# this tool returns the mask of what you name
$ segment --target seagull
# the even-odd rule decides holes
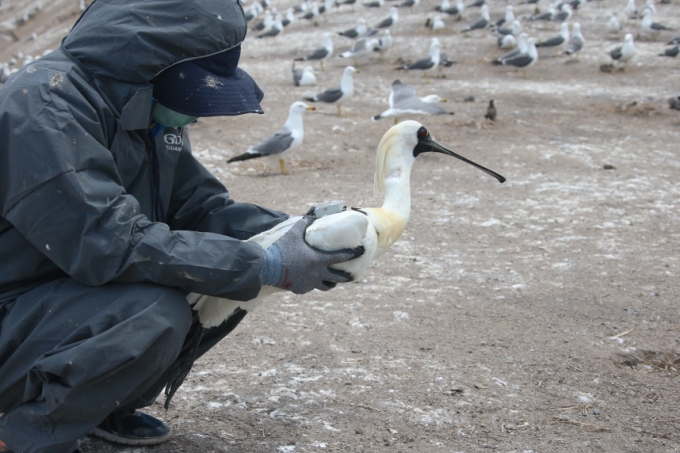
[[[331,57],[333,53],[333,45],[330,33],[326,32],[323,36],[323,46],[314,50],[313,52],[309,54],[304,57],[295,59],[295,61],[299,61],[320,60],[322,69],[323,67],[323,60],[327,59]]]
[[[369,54],[379,49],[380,43],[379,39],[373,38],[364,37],[356,40],[353,45],[351,49],[342,53],[337,56],[340,58],[355,58],[355,65],[358,65],[357,58],[363,55]]]
[[[456,6],[451,6],[448,0],[442,0],[442,4],[439,8],[440,11],[445,13],[449,15],[456,16],[460,15],[464,11],[465,7],[463,0],[456,0]]]
[[[515,19],[511,24],[509,28],[500,28],[496,25],[493,25],[493,31],[497,36],[501,37],[505,35],[511,35],[516,36],[520,33],[522,29],[521,25],[519,21]]]
[[[261,31],[267,29],[268,29],[273,25],[274,19],[274,13],[271,11],[266,11],[263,20],[258,23],[254,26],[252,28],[257,31]]]
[[[572,25],[572,35],[569,40],[567,48],[564,53],[567,55],[572,55],[580,51],[583,46],[585,41],[581,33],[580,28],[580,23],[577,22]]]
[[[435,15],[433,19],[428,19],[426,22],[426,27],[428,27],[432,30],[438,30],[443,29],[445,28],[445,24],[439,15]]]
[[[643,16],[641,23],[641,28],[645,31],[649,33],[655,39],[659,32],[664,31],[672,31],[673,29],[660,24],[653,21],[651,10],[646,10]]]
[[[439,66],[440,60],[440,41],[436,38],[432,38],[428,57],[420,59],[410,64],[406,64],[398,67],[395,69],[404,70],[420,70],[425,71],[425,78],[429,84],[429,80],[427,77],[427,71],[433,70]]]
[[[548,11],[534,15],[529,18],[530,21],[551,21],[554,15],[555,17],[556,13],[556,8],[551,5],[548,7]]]
[[[387,29],[383,31],[383,35],[379,39],[378,48],[375,50],[380,53],[382,59],[383,54],[392,47],[393,41],[390,30]]]
[[[339,35],[344,36],[350,38],[356,38],[361,35],[367,32],[366,21],[362,18],[357,19],[357,26],[353,28],[349,29],[343,31],[338,33]]]
[[[304,136],[302,114],[308,110],[315,110],[315,108],[299,101],[293,103],[289,110],[289,115],[287,120],[282,128],[257,145],[250,148],[243,154],[230,158],[227,163],[247,160],[256,158],[281,155],[284,152],[299,147],[303,140]],[[279,157],[280,170],[282,174],[287,174],[284,158]]]
[[[680,51],[680,45],[673,46],[675,47],[665,49],[663,54],[659,54],[659,56],[670,57],[676,57]]]
[[[335,103],[337,107],[338,116],[342,117],[341,103],[354,94],[354,87],[352,75],[358,71],[353,66],[347,66],[344,70],[340,85],[326,90],[311,97],[305,98],[306,101],[313,102],[318,102]]]
[[[267,31],[257,36],[257,38],[273,37],[278,35],[282,32],[284,27],[283,25],[281,16],[277,13],[272,24]]]
[[[324,2],[322,5],[318,6],[319,14],[322,14],[331,9],[333,5],[333,0],[324,0]]]
[[[560,46],[565,43],[569,41],[569,37],[568,22],[562,22],[560,29],[560,34],[552,38],[537,43],[535,47],[555,47]]]
[[[612,50],[608,53],[613,60],[622,62],[627,63],[635,54],[635,48],[632,34],[628,32],[625,36],[623,45],[616,48]]]
[[[510,49],[514,48],[517,44],[517,40],[513,34],[505,34],[507,35],[502,35],[498,37],[497,42],[497,47],[500,49]]]
[[[245,16],[247,22],[249,22],[255,18],[261,13],[263,12],[263,9],[260,3],[254,2],[250,7],[247,12]]]
[[[493,61],[492,60],[492,64],[498,65],[502,65],[503,60],[510,59],[519,56],[519,55],[528,53],[528,37],[527,33],[521,33],[518,39],[518,45],[516,49],[510,52],[509,52]]]
[[[522,28],[520,23],[518,20],[514,20],[510,28],[499,28],[495,25],[493,25],[493,30],[498,37],[497,42],[497,47],[500,49],[508,49],[513,48],[516,44],[516,36],[520,33]]]
[[[294,13],[294,8],[290,7],[287,11],[286,16],[282,21],[282,23],[283,27],[287,27],[289,25],[294,22],[295,18]]]
[[[397,23],[399,19],[398,8],[393,5],[390,9],[390,16],[386,18],[379,23],[375,27],[376,29],[381,28],[388,28]]]
[[[643,16],[647,10],[651,11],[652,15],[656,13],[656,8],[654,4],[654,0],[646,0],[645,5],[642,9],[639,14]]]
[[[511,24],[514,20],[515,22],[515,17],[513,7],[512,5],[507,5],[504,17],[498,20],[495,25],[499,27],[506,23]]]
[[[490,22],[490,17],[488,7],[487,5],[482,5],[481,10],[481,17],[475,22],[464,29],[464,32],[468,32],[474,30],[485,29]]]
[[[315,18],[320,15],[319,8],[317,4],[313,2],[309,10],[303,15],[300,17],[303,19],[311,20]]]
[[[375,192],[384,200],[380,208],[353,208],[335,204],[328,215],[314,214],[327,206],[322,206],[311,213],[316,219],[305,230],[305,240],[309,245],[325,251],[363,247],[365,253],[357,258],[331,267],[349,273],[355,280],[370,268],[373,261],[385,253],[403,234],[410,218],[411,207],[410,174],[418,155],[428,152],[439,153],[459,159],[478,168],[501,182],[506,181],[503,176],[456,153],[438,142],[421,123],[409,120],[395,125],[386,132],[378,145],[374,180]],[[258,307],[266,296],[283,290],[264,285],[256,298],[249,301],[238,301],[191,293],[186,298],[198,313],[199,319],[204,328],[216,327],[234,315],[241,317]],[[266,249],[303,218],[292,217],[272,228],[247,240]]]
[[[573,11],[571,5],[567,3],[568,4],[563,4],[559,12],[557,12],[552,16],[550,20],[554,22],[565,22],[570,20],[573,14]]]
[[[436,115],[448,114],[450,113],[437,104],[441,102],[446,102],[446,100],[435,94],[417,98],[414,87],[404,84],[399,80],[395,80],[390,87],[390,94],[388,100],[389,104],[389,108],[380,114],[372,117],[373,121],[392,116],[395,116],[395,125],[398,121],[396,117],[400,115],[409,113],[413,114]]]
[[[534,64],[538,59],[538,53],[535,45],[536,41],[536,37],[531,37],[527,39],[527,51],[524,53],[520,53],[512,57],[503,59],[498,63],[494,62],[494,64],[498,64],[506,66],[513,66],[522,70],[522,71],[526,79],[526,68]]]
[[[292,75],[293,73],[293,79],[295,86],[301,86],[316,85],[317,81],[316,76],[312,67],[311,66],[307,66],[302,69],[295,69],[295,62],[293,62]]]
[[[629,19],[634,19],[638,17],[638,12],[637,8],[635,4],[635,0],[628,0],[625,10],[626,14]]]
[[[608,32],[612,34],[619,34],[622,29],[621,23],[616,15],[612,15],[609,20],[607,26]]]

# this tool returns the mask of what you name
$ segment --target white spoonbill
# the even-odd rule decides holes
[[[458,158],[482,170],[503,183],[504,177],[459,155],[440,144],[419,122],[408,120],[394,126],[387,131],[378,145],[374,183],[377,194],[383,196],[383,205],[379,208],[338,208],[335,213],[323,216],[317,212],[317,219],[306,230],[305,238],[311,246],[327,251],[364,246],[365,253],[356,259],[332,266],[351,274],[355,279],[368,268],[373,260],[385,253],[400,237],[406,228],[410,215],[411,204],[410,187],[410,173],[417,156],[426,152],[437,152]],[[246,302],[236,301],[192,293],[187,298],[199,315],[200,321],[205,328],[216,326],[236,314],[241,316],[257,307],[266,296],[281,290],[275,287],[263,286],[256,298]],[[273,228],[249,239],[266,249],[291,228],[302,217],[292,217]]]

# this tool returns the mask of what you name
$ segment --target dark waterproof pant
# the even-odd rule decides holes
[[[10,302],[0,304],[0,414],[0,439],[15,452],[38,453],[69,453],[77,449],[78,441],[113,412],[141,408],[152,404],[167,382],[175,364],[186,358],[188,333],[196,321],[183,293],[175,289],[151,284],[109,284],[99,287],[85,286],[68,277],[42,285]],[[228,322],[204,333],[198,351],[199,357],[236,327]]]

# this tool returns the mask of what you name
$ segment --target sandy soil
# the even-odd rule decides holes
[[[160,403],[149,409],[172,425],[176,435],[166,444],[152,448],[124,448],[86,438],[83,452],[375,452],[379,451],[450,452],[680,452],[679,327],[680,185],[680,112],[669,110],[666,98],[680,93],[679,61],[657,57],[674,33],[664,33],[655,41],[639,36],[635,58],[626,70],[603,73],[599,69],[621,37],[606,36],[605,24],[612,11],[623,10],[623,1],[608,0],[585,3],[572,19],[581,21],[587,44],[575,63],[546,51],[525,77],[511,69],[488,64],[500,54],[489,32],[459,33],[479,12],[468,9],[462,22],[446,18],[447,29],[435,34],[423,28],[436,2],[426,0],[413,11],[400,9],[401,20],[393,29],[395,45],[385,56],[361,60],[355,80],[357,96],[346,103],[340,119],[332,105],[317,105],[318,111],[305,114],[305,143],[286,157],[291,175],[280,176],[276,162],[225,163],[282,125],[292,102],[338,83],[346,61],[335,58],[325,64],[318,87],[293,87],[290,61],[320,45],[323,30],[339,31],[353,26],[361,13],[372,24],[387,16],[389,3],[379,10],[342,7],[313,24],[298,20],[278,38],[257,40],[249,33],[240,63],[265,89],[265,115],[200,120],[191,130],[194,151],[228,186],[233,197],[301,215],[311,205],[339,199],[352,206],[377,206],[372,188],[375,146],[393,121],[370,122],[370,117],[386,109],[390,83],[396,78],[415,86],[420,96],[435,92],[449,100],[444,106],[456,115],[418,118],[438,140],[464,155],[503,174],[509,180],[502,185],[470,166],[438,154],[418,157],[412,178],[413,211],[406,234],[360,280],[327,293],[274,296],[196,365],[166,413]],[[18,51],[35,54],[54,47],[78,15],[77,0],[43,0],[43,10],[16,31],[19,42],[1,41],[0,62]],[[395,61],[425,55],[431,37],[437,35],[456,64],[427,85],[421,75],[394,71]],[[559,24],[522,22],[528,34],[544,39],[557,34]],[[680,28],[680,6],[658,5],[657,21]],[[36,2],[5,1],[0,22],[19,16]],[[483,119],[489,99],[497,101],[497,122]],[[491,18],[500,18],[506,2],[491,2]],[[336,36],[336,51],[345,51],[352,41]],[[516,13],[526,17],[534,7],[516,4]],[[625,30],[639,35],[638,22],[624,22]],[[292,3],[280,0],[280,12]]]

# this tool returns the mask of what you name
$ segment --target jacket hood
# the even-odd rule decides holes
[[[136,84],[147,83],[166,68],[183,61],[207,56],[227,50],[241,43],[245,37],[247,26],[242,8],[238,0],[96,0],[86,11],[62,43],[62,48],[96,76]]]

